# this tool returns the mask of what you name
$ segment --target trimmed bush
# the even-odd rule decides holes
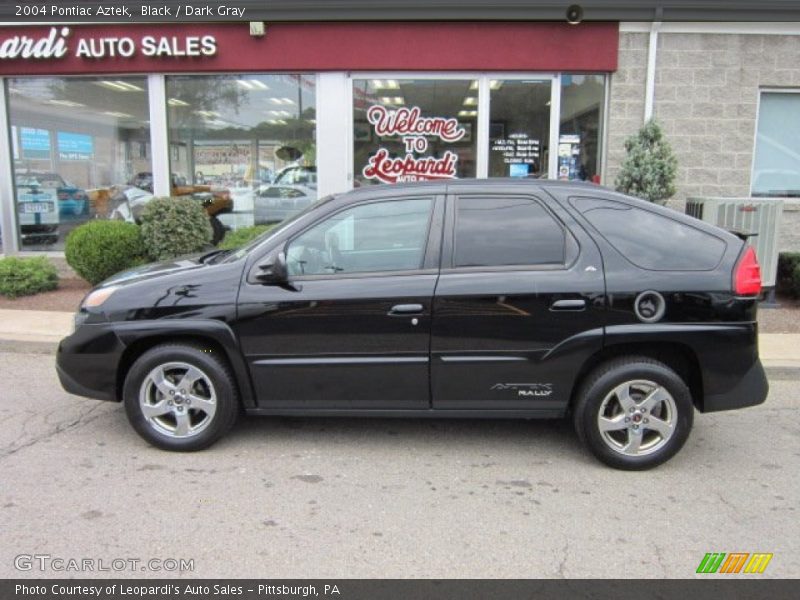
[[[147,262],[144,244],[138,226],[134,224],[116,220],[92,220],[74,229],[67,237],[65,247],[65,257],[68,264],[84,279],[94,285],[119,272]]]
[[[154,199],[147,203],[141,214],[141,232],[149,257],[154,260],[165,260],[200,251],[210,244],[213,232],[208,217],[201,203],[195,199],[183,197],[165,197]]]
[[[791,278],[794,271],[797,265],[800,265],[800,253],[792,252],[781,252],[778,259],[777,274],[778,280],[785,280]]]
[[[45,257],[21,258],[15,257],[0,258],[0,295],[12,298],[27,295],[31,295],[55,289],[58,284],[58,275],[55,266]]]
[[[626,155],[615,182],[617,191],[636,196],[654,203],[663,204],[675,194],[676,189],[674,184],[677,168],[677,160],[659,125],[652,118],[634,135],[628,138],[624,144]]]
[[[795,297],[800,297],[800,264],[797,264],[792,272],[791,276],[788,281],[788,290],[791,295]]]
[[[222,241],[217,247],[221,249],[236,249],[248,243],[257,237],[268,231],[274,227],[274,225],[258,225],[239,229],[234,231],[228,231]]]

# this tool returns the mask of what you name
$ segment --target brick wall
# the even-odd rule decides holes
[[[683,211],[685,197],[698,195],[737,197],[749,195],[759,88],[800,86],[800,36],[733,34],[689,34],[659,33],[655,86],[654,115],[661,124],[678,158],[677,193],[668,205]],[[619,70],[611,77],[606,183],[612,185],[624,156],[623,141],[641,126],[643,120],[645,84],[649,33],[620,33]],[[781,238],[781,249],[800,250],[800,211],[786,210]]]

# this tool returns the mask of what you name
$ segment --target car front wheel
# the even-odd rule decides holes
[[[692,426],[694,408],[690,391],[681,377],[664,363],[645,357],[628,357],[613,360],[600,366],[590,374],[578,392],[574,413],[574,424],[579,437],[598,459],[615,468],[630,470],[640,470],[652,468],[668,460],[678,452],[687,439]]]
[[[164,344],[148,350],[133,364],[126,378],[123,393],[126,413],[134,429],[151,444],[163,449],[177,451],[192,451],[207,448],[231,428],[238,414],[238,396],[234,378],[225,358],[215,349],[186,344]]]

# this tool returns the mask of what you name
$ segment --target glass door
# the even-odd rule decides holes
[[[514,177],[537,178],[548,176],[551,145],[552,79],[489,79],[489,148],[488,177]]]

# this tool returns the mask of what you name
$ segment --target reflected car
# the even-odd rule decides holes
[[[298,213],[312,204],[318,199],[316,167],[312,166],[290,165],[279,172],[272,183],[259,186],[256,192],[254,200],[254,221],[255,225],[278,223]]]
[[[15,178],[17,198],[17,211],[22,245],[35,244],[53,245],[58,241],[58,233],[60,218],[60,213],[58,197],[58,187],[51,179],[38,177],[43,174],[28,171],[15,173]],[[48,182],[48,187],[42,184]]]

